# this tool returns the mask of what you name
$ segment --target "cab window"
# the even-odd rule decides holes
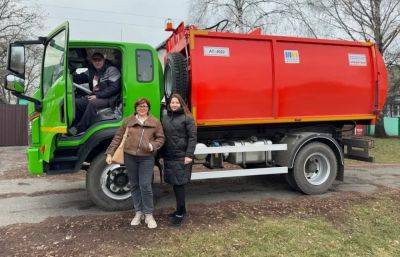
[[[51,39],[48,43],[45,50],[44,62],[43,67],[43,74],[42,81],[43,95],[45,95],[48,90],[54,83],[58,79],[63,75],[64,67],[64,62],[65,40],[65,31],[63,30]]]
[[[136,50],[136,57],[137,77],[137,81],[140,82],[151,82],[153,79],[153,74],[154,72],[153,67],[153,63],[152,52],[149,50]]]

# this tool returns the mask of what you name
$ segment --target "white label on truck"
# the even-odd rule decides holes
[[[284,50],[284,57],[285,63],[293,64],[297,64],[300,63],[300,58],[298,50]]]
[[[349,53],[348,55],[349,63],[350,66],[367,66],[367,58],[365,54],[353,54]]]
[[[204,49],[204,56],[215,56],[224,57],[228,57],[230,56],[230,52],[228,47],[218,47],[204,46],[203,51]]]

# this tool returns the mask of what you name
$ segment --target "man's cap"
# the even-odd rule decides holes
[[[91,57],[91,59],[105,59],[103,54],[99,52],[95,52]]]

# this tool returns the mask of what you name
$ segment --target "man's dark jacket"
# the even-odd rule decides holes
[[[89,83],[90,89],[97,98],[102,99],[109,99],[110,106],[114,106],[116,102],[120,97],[121,87],[121,75],[119,71],[116,67],[112,66],[107,59],[102,69],[98,71],[91,64],[86,72],[79,74],[73,74],[73,81],[78,84]],[[93,91],[93,79],[96,74],[98,78],[98,91]]]

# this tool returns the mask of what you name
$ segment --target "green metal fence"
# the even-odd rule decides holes
[[[388,136],[400,136],[400,117],[393,118],[391,117],[384,117],[384,124],[385,130]],[[375,126],[373,125],[369,126],[367,126],[367,134],[370,135],[374,135],[375,130]]]

